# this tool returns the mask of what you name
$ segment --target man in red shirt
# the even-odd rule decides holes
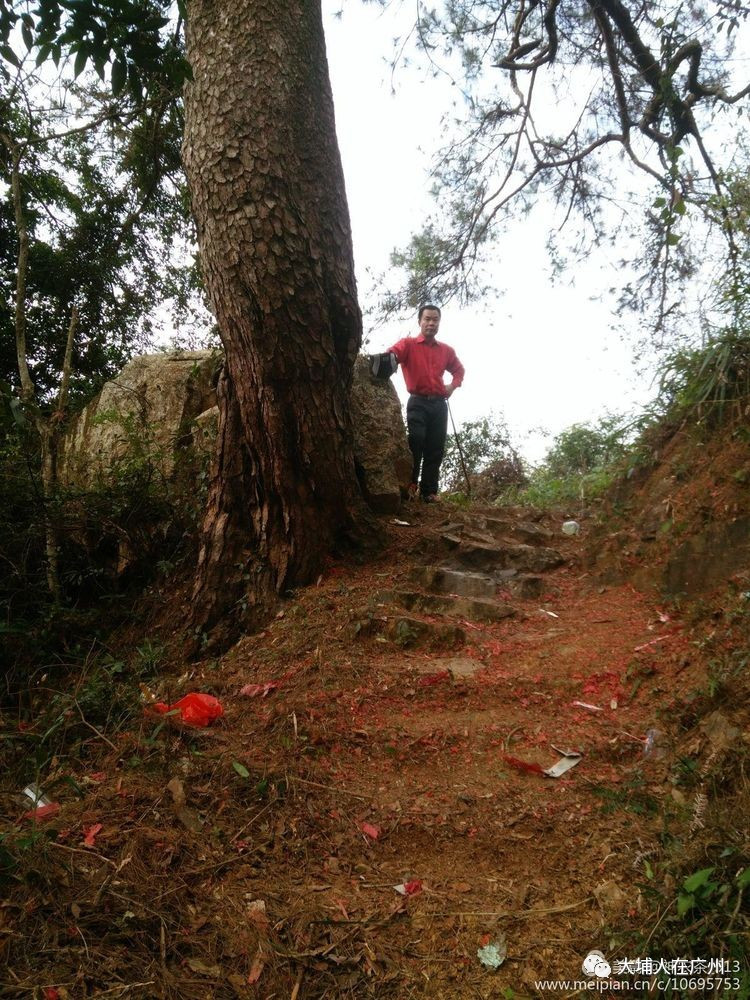
[[[463,381],[464,369],[452,348],[436,340],[442,312],[437,306],[427,304],[420,307],[418,314],[419,336],[403,338],[389,349],[401,365],[407,389],[410,394],[407,404],[407,424],[409,445],[413,458],[412,482],[409,490],[415,495],[417,491],[425,502],[437,501],[439,473],[446,440],[448,415],[447,400]],[[446,386],[443,376],[446,371],[452,375],[452,382]]]

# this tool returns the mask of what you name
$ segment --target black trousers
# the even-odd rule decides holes
[[[408,400],[406,412],[407,416],[408,441],[413,459],[412,482],[419,485],[419,489],[422,496],[437,494],[440,468],[446,442],[448,416],[447,401],[444,397],[411,395]]]

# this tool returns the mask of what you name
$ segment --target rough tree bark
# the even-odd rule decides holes
[[[342,535],[350,534],[364,511],[355,471],[348,403],[352,370],[361,339],[361,316],[357,303],[349,219],[338,147],[319,0],[238,0],[221,4],[208,0],[187,0],[187,48],[194,79],[186,88],[186,129],[183,154],[197,223],[204,281],[227,356],[219,390],[219,438],[206,512],[194,596],[194,623],[208,629],[237,608],[264,611],[271,595],[316,578],[324,556]]]

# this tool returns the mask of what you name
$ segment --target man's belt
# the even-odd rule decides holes
[[[447,398],[443,395],[434,394],[432,395],[428,395],[415,393],[411,393],[410,396],[412,398],[416,398],[425,400],[429,401],[444,400]]]

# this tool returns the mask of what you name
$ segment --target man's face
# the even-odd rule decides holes
[[[422,313],[419,323],[420,332],[427,341],[434,339],[438,331],[440,323],[440,316],[437,310],[431,309],[425,309]]]

